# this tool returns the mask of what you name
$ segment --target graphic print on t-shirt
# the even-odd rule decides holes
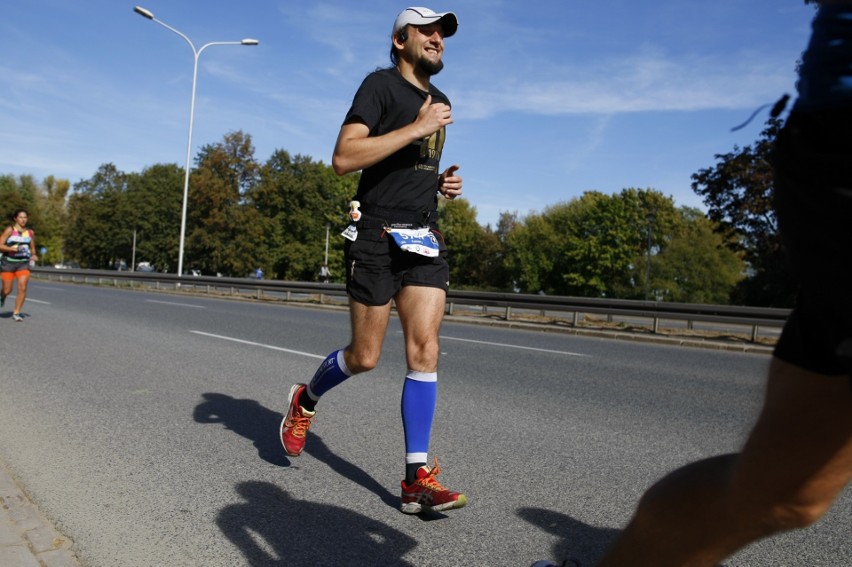
[[[415,165],[416,170],[437,172],[437,170],[446,136],[446,128],[442,126],[438,131],[427,137],[421,140],[419,157]]]

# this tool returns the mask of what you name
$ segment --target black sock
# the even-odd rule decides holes
[[[405,482],[409,485],[413,484],[417,479],[417,470],[421,467],[426,465],[425,461],[424,463],[406,463],[406,477]]]
[[[304,409],[311,412],[315,411],[315,407],[317,402],[311,399],[307,394],[307,388],[300,393],[300,394],[296,403]]]

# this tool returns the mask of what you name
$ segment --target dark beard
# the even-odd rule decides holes
[[[440,60],[436,63],[433,63],[427,59],[421,58],[417,64],[417,68],[429,76],[432,76],[437,74],[442,70],[444,65],[442,60]]]

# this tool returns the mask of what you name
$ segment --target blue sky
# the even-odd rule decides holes
[[[690,186],[692,173],[715,164],[714,156],[756,141],[767,115],[765,111],[744,130],[730,132],[757,108],[795,90],[795,64],[805,46],[814,9],[797,0],[460,0],[427,6],[437,11],[454,10],[460,21],[458,34],[446,40],[445,68],[433,82],[452,98],[455,123],[450,127],[441,167],[457,163],[465,180],[465,197],[476,207],[480,224],[494,224],[503,210],[525,215],[594,190],[612,194],[628,187],[652,188],[674,198],[676,204],[704,208]],[[192,49],[181,37],[133,12],[134,3],[117,0],[30,0],[5,3],[0,21],[0,174],[54,176],[73,182],[90,178],[102,163],[112,163],[125,172],[138,172],[157,163],[185,164],[193,65]],[[221,141],[225,134],[239,129],[252,136],[258,161],[265,162],[277,148],[329,164],[338,129],[358,85],[369,71],[388,64],[390,28],[398,12],[408,5],[389,1],[317,0],[135,0],[162,21],[186,34],[198,48],[209,42],[257,38],[259,46],[210,46],[200,55],[193,136],[193,157],[201,146]]]

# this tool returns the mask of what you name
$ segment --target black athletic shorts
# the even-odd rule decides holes
[[[852,264],[852,140],[852,106],[844,109],[816,113],[792,112],[778,139],[774,158],[775,174],[775,204],[781,235],[791,262],[792,271],[800,286],[796,304],[775,348],[775,356],[800,367],[827,375],[852,374],[852,282],[849,275]]]
[[[412,285],[438,288],[448,292],[449,284],[449,268],[447,260],[447,250],[442,235],[433,226],[432,230],[439,244],[440,251],[438,257],[428,257],[418,254],[401,250],[385,232],[382,228],[359,228],[356,241],[347,240],[345,244],[346,285],[347,291],[351,298],[361,303],[372,306],[386,305],[404,286]]]
[[[0,259],[0,271],[4,273],[14,273],[20,271],[29,271],[29,262],[25,260],[21,261],[13,261],[8,259],[4,257],[5,258]]]

